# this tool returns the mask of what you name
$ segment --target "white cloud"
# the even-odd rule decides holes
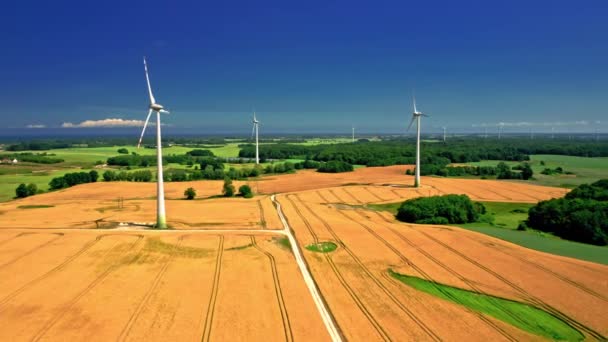
[[[42,128],[46,128],[46,125],[42,124],[29,124],[25,127],[27,128],[36,129]]]
[[[128,120],[117,118],[106,118],[108,119],[96,120],[86,120],[82,122],[76,124],[69,122],[65,122],[60,126],[63,128],[84,128],[107,127],[141,127],[145,124],[143,120]],[[151,121],[149,124],[153,124]]]

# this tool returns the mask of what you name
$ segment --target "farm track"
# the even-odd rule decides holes
[[[438,341],[442,339],[437,335],[425,324],[394,295],[361,261],[344,243],[330,225],[324,220],[305,203],[300,200],[300,201],[306,208],[310,212],[322,223],[334,238],[340,244],[356,263],[365,273],[391,300],[396,306],[400,309],[433,340]],[[317,193],[322,198],[323,198],[321,194]]]
[[[529,265],[539,269],[570,285],[575,287],[585,292],[590,295],[606,302],[608,302],[608,298],[602,294],[598,293],[582,284],[581,284],[546,267],[538,263],[533,262],[528,259],[521,256],[513,253],[509,253],[505,247],[501,246],[494,246],[496,251],[498,251],[506,255],[517,259]],[[467,236],[467,238],[477,243],[483,244],[479,241],[471,237]]]
[[[159,284],[175,256],[175,251],[180,247],[182,243],[184,238],[189,235],[183,235],[178,238],[177,244],[175,244],[169,257],[163,264],[153,281],[152,284],[142,299],[138,304],[135,311],[132,314],[117,339],[119,341],[123,341],[127,339],[130,332],[134,324],[139,317],[145,306],[154,293]]]
[[[252,245],[259,251],[269,258],[271,266],[273,279],[276,298],[280,309],[284,332],[286,341],[294,341],[293,333],[291,327],[288,312],[284,300],[282,292],[275,259],[273,255],[269,252],[260,247],[256,242],[255,237],[252,235],[250,236]]]
[[[117,269],[120,266],[116,263],[111,265],[100,274],[84,289],[73,298],[50,320],[40,329],[32,339],[32,341],[38,341],[62,318],[68,313],[77,302],[100,283],[113,271]],[[123,255],[133,250],[137,244],[143,241],[144,235],[139,234],[130,236],[137,236],[137,240],[131,244],[122,255]]]
[[[342,216],[358,225],[362,227],[399,257],[404,263],[410,266],[420,273],[423,277],[432,283],[436,282],[426,272],[416,265],[393,246],[385,239],[368,226],[355,220],[340,210],[337,210]],[[499,326],[485,316],[465,307],[465,310],[478,317],[478,318],[507,339],[511,341],[517,341],[517,339],[510,335]],[[448,293],[443,291],[441,288],[437,287],[439,291],[443,292],[446,296],[451,297],[454,301],[459,302],[456,298],[452,296]],[[417,249],[419,248],[412,243],[408,239],[407,242]],[[368,218],[356,210],[364,219]]]
[[[215,311],[215,306],[219,287],[219,283],[222,263],[222,259],[224,250],[223,246],[224,244],[224,236],[219,234],[219,242],[217,255],[216,259],[214,275],[213,280],[212,291],[205,316],[205,322],[203,328],[203,334],[200,341],[209,341],[213,319]]]
[[[266,223],[264,211],[261,201],[262,200],[258,200],[257,202],[260,213],[260,224],[262,229],[266,229]]]
[[[341,284],[348,293],[363,314],[382,339],[389,342],[391,340],[386,333],[373,316],[354,291],[348,284],[330,256],[324,253],[323,255]],[[289,196],[285,196],[288,199],[314,239],[315,243],[319,242],[317,236],[308,220]],[[304,204],[298,195],[294,195],[300,203]],[[338,239],[336,242],[343,245]]]
[[[108,236],[113,234],[104,234],[98,236],[93,240],[87,243],[78,251],[74,254],[69,257],[57,266],[36,278],[26,283],[19,288],[0,300],[0,308],[9,301],[16,296],[31,286],[45,279],[50,276],[56,272],[61,270],[100,241],[103,237]]]
[[[24,235],[31,234],[33,233],[31,233],[23,232],[4,240],[0,241],[0,246],[4,245],[4,244],[9,242],[20,237]]]
[[[47,246],[56,240],[63,237],[65,233],[38,233],[40,234],[44,234],[57,235],[56,237],[39,245],[28,251],[24,253],[1,265],[0,264],[0,269],[1,269],[8,266],[29,255]],[[32,234],[36,234],[34,233],[29,233]]]
[[[607,340],[607,338],[600,333],[568,316],[530,293],[526,290],[491,269],[462,253],[456,250],[447,244],[431,236],[425,232],[416,229],[412,229],[418,232],[464,259],[468,261],[472,264],[498,279],[519,293],[531,303],[541,308],[562,320],[575,328],[583,331],[589,335],[601,341]]]

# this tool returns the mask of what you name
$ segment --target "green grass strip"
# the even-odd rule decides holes
[[[399,274],[389,269],[389,274],[403,283],[423,292],[430,294],[439,298],[453,302],[473,310],[493,317],[527,332],[553,340],[579,341],[584,339],[583,335],[577,330],[558,318],[536,307],[515,301],[479,293],[425,280],[417,277]]]
[[[46,208],[50,208],[55,206],[53,205],[22,205],[17,207],[20,209],[29,209]]]
[[[335,251],[337,249],[337,245],[335,243],[331,242],[320,242],[315,244],[311,244],[305,247],[307,250],[315,252],[323,253],[327,253]]]

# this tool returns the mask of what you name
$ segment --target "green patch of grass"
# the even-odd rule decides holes
[[[528,215],[528,210],[535,205],[527,203],[514,203],[492,202],[481,202],[486,208],[486,213],[480,221],[485,222],[491,225],[499,226],[511,229],[516,229],[519,223],[527,219]]]
[[[16,208],[23,209],[31,209],[46,208],[50,208],[55,206],[53,205],[21,205]]]
[[[400,202],[387,203],[381,204],[368,204],[367,203],[366,208],[377,211],[387,211],[396,216],[398,208],[400,207],[403,202],[404,201],[400,201]]]
[[[530,333],[552,340],[580,341],[584,339],[584,335],[563,321],[547,312],[528,304],[475,292],[425,280],[420,278],[397,273],[389,269],[389,274],[400,281],[418,290],[448,301],[464,306],[470,309],[495,318]]]
[[[327,253],[335,251],[337,249],[337,245],[335,243],[331,242],[320,242],[315,244],[311,244],[305,247],[307,250],[315,252],[323,253]]]
[[[286,237],[283,237],[279,238],[273,238],[273,241],[278,244],[282,247],[287,249],[291,251],[291,245],[289,239]]]
[[[225,249],[228,250],[242,250],[253,246],[253,244],[251,243],[246,245],[241,246],[237,246]]]

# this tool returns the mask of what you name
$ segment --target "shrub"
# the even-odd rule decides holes
[[[235,188],[233,184],[232,185],[232,181],[229,177],[225,177],[224,179],[224,183],[222,192],[225,197],[230,197],[234,196],[235,192]]]
[[[119,148],[117,151],[117,153],[122,154],[129,154],[129,151],[125,148]]]
[[[97,182],[97,181],[99,177],[99,175],[97,171],[93,170],[92,169],[89,173],[89,175],[92,183],[93,182]]]
[[[31,183],[29,184],[28,184],[26,188],[27,190],[27,196],[31,196],[35,195],[38,191],[36,184]]]
[[[187,200],[193,200],[196,196],[196,191],[194,188],[190,187],[184,191],[184,196],[185,196]]]
[[[245,198],[251,198],[254,196],[252,191],[249,185],[243,185],[239,187],[239,195],[243,196]]]
[[[459,224],[477,221],[485,211],[485,207],[480,203],[474,203],[467,195],[446,195],[442,196],[423,197],[409,200],[402,203],[397,212],[397,219],[407,222],[418,223],[446,224],[448,223],[455,224]]]
[[[18,198],[24,198],[28,196],[28,192],[27,188],[25,184],[21,183],[16,189],[15,191],[17,199]]]

